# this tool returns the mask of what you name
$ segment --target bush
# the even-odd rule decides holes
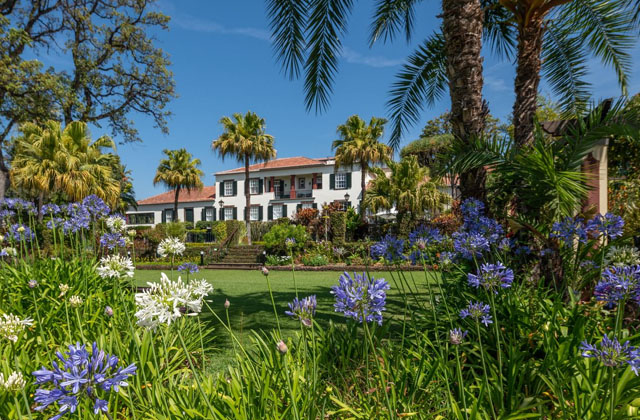
[[[275,224],[271,228],[264,236],[265,247],[269,253],[273,254],[284,255],[289,254],[285,242],[286,238],[291,238],[295,239],[295,243],[293,247],[294,254],[303,247],[308,239],[308,235],[305,228],[301,225],[279,224]]]
[[[255,221],[251,223],[251,231],[252,243],[255,243],[257,241],[262,241],[263,237],[270,229],[276,222],[274,221]]]
[[[245,222],[238,220],[227,220],[222,223],[225,223],[226,231],[225,240],[229,235],[233,234],[233,237],[229,241],[229,245],[237,245],[242,239],[246,237],[246,229]]]
[[[267,255],[266,258],[265,264],[271,266],[282,266],[291,264],[291,256],[287,255],[282,256],[272,255]]]
[[[329,261],[327,257],[321,254],[316,254],[312,255],[306,255],[302,257],[302,263],[307,266],[323,266],[328,265]]]
[[[332,241],[337,244],[341,244],[345,242],[346,238],[346,212],[333,212],[330,214],[331,232]]]

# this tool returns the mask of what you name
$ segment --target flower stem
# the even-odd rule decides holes
[[[202,387],[201,383],[196,370],[194,366],[181,333],[180,328],[177,328],[178,336],[186,356],[198,388],[202,396],[206,403],[211,414],[214,418],[216,417],[215,412],[210,402],[208,397],[204,391]]]
[[[480,329],[479,325],[479,321],[475,321],[476,329],[477,334],[480,348],[482,365],[483,367],[485,383],[486,389],[489,397],[489,401],[493,415],[493,418],[496,418],[495,408],[493,404],[491,392],[489,388],[488,376],[488,372],[486,367],[485,356],[484,350],[482,342]]]

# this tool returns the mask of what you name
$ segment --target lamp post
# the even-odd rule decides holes
[[[204,264],[204,252],[202,249],[200,252],[200,265],[203,266]]]
[[[344,196],[345,202],[345,212],[347,208],[349,204],[349,202],[350,196],[348,192],[347,193],[346,192]]]

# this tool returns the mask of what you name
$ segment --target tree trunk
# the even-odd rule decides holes
[[[245,212],[244,210],[247,235],[247,241],[248,245],[252,245],[251,236],[251,232],[250,209],[250,199],[249,176],[250,176],[249,169],[249,157],[247,154],[245,157],[245,179],[244,186],[246,202],[245,205]]]
[[[45,192],[41,191],[38,196],[37,201],[37,211],[38,221],[41,222],[43,221],[43,212],[42,210],[44,202],[44,193]]]
[[[362,221],[364,221],[365,215],[365,208],[364,204],[366,189],[366,178],[367,170],[366,166],[362,165],[361,166],[361,194],[360,209],[360,214]]]
[[[2,143],[0,143],[0,200],[4,200],[7,191],[10,185],[10,180],[9,169],[7,168],[2,150]]]
[[[514,139],[517,146],[526,146],[533,144],[534,134],[534,120],[537,108],[538,90],[540,79],[542,45],[544,32],[543,21],[541,17],[533,16],[528,22],[520,24],[518,38],[518,53],[515,84],[515,90],[516,98],[513,109]]]
[[[178,205],[179,197],[180,187],[177,187],[175,191],[174,208],[173,213],[174,211],[172,222],[176,222],[179,221],[178,212]]]
[[[484,15],[480,0],[442,0],[443,20],[443,29],[447,59],[447,72],[451,102],[450,119],[453,135],[465,141],[482,136],[484,129],[487,110],[482,98],[483,75],[482,39]],[[485,185],[486,173],[485,168],[480,168],[460,175],[460,188],[463,198],[473,197],[484,200],[486,195]]]

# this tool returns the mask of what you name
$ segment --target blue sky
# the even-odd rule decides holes
[[[392,44],[377,44],[370,49],[367,42],[373,2],[357,2],[351,20],[329,110],[320,115],[305,110],[302,81],[289,81],[281,72],[271,49],[264,0],[230,1],[194,1],[160,0],[157,8],[172,18],[169,31],[156,34],[158,45],[170,55],[178,97],[167,106],[174,113],[169,122],[170,135],[165,135],[153,127],[153,121],[146,116],[132,115],[143,138],[143,143],[119,145],[118,151],[127,167],[132,170],[137,199],[165,191],[161,186],[153,187],[152,180],[163,150],[184,147],[202,162],[205,186],[214,183],[214,172],[239,166],[234,160],[221,161],[211,149],[211,141],[221,134],[220,117],[236,112],[254,111],[266,119],[268,133],[274,136],[279,157],[296,156],[321,157],[331,155],[331,143],[335,138],[336,126],[355,113],[368,120],[372,116],[386,117],[387,92],[402,62],[413,50],[438,24],[439,2],[425,2],[417,9],[415,37],[409,45],[401,37]],[[485,95],[493,115],[504,118],[510,113],[513,102],[513,64],[485,54]],[[593,63],[590,78],[594,84],[594,99],[620,95],[613,73]],[[408,132],[403,144],[417,138],[424,122],[448,110],[449,100],[446,94],[437,106],[424,112],[422,123]],[[636,47],[630,93],[640,92],[640,49]],[[104,133],[92,129],[95,138]]]

